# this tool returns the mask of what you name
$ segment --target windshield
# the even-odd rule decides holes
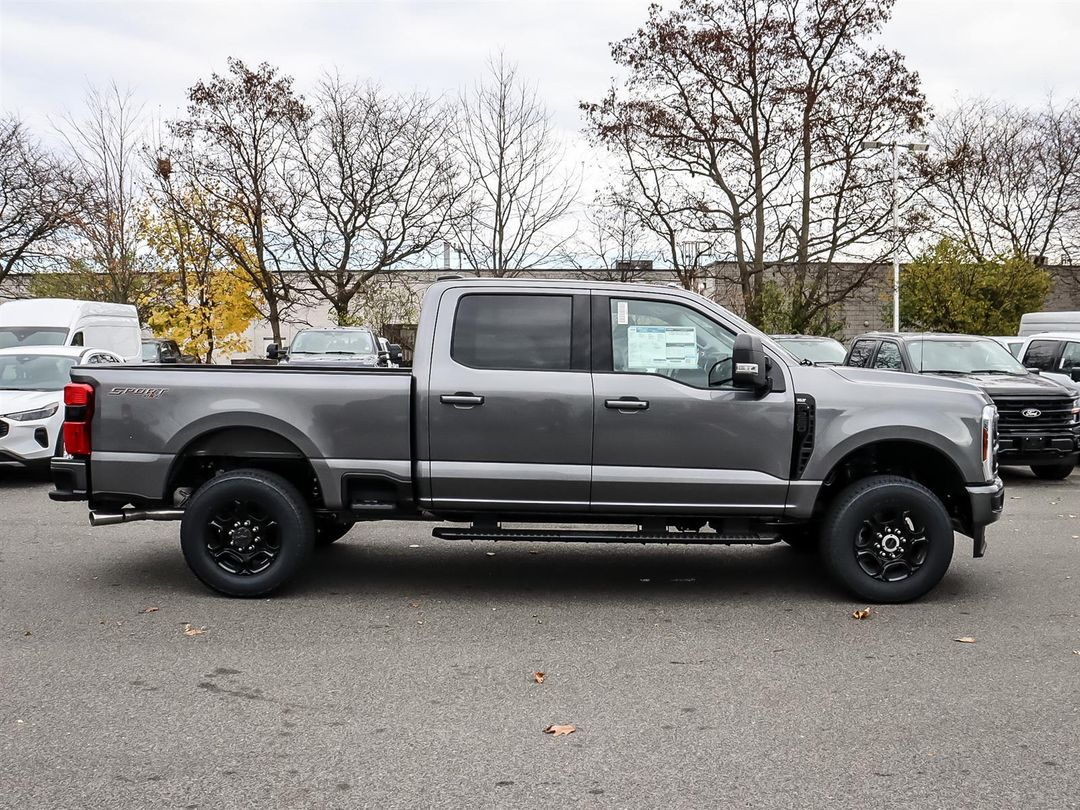
[[[991,339],[977,340],[960,340],[939,339],[935,340],[914,340],[909,342],[908,349],[913,367],[920,372],[969,374],[974,373],[1025,375],[1027,371],[1006,348]]]
[[[371,333],[363,330],[350,331],[309,330],[299,333],[289,350],[289,354],[332,354],[355,355],[376,353]]]
[[[0,390],[30,390],[59,391],[70,381],[69,371],[76,362],[76,358],[50,355],[10,355],[0,357]]]
[[[800,360],[808,360],[814,363],[829,363],[842,364],[846,356],[846,349],[840,342],[830,339],[819,340],[801,339],[780,339],[776,341]]]
[[[12,327],[0,327],[0,348],[19,348],[31,346],[61,346],[65,344],[68,333],[67,328],[23,327]]]

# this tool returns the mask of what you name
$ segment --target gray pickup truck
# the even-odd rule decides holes
[[[446,522],[432,532],[443,539],[732,544],[786,543],[819,550],[825,568],[840,585],[864,600],[896,602],[918,598],[941,580],[953,555],[954,531],[972,537],[975,557],[985,551],[984,528],[1000,516],[1004,489],[996,473],[996,410],[984,393],[970,383],[863,369],[806,365],[721,306],[690,292],[663,286],[491,279],[448,279],[432,285],[424,299],[412,369],[276,367],[75,367],[65,394],[65,457],[53,460],[54,500],[88,502],[93,526],[148,519],[180,521],[181,547],[191,570],[212,589],[233,596],[265,595],[296,575],[315,546],[341,538],[357,521],[428,519]]]

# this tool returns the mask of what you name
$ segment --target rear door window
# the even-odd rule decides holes
[[[866,367],[869,363],[874,354],[874,350],[877,344],[877,340],[863,339],[855,342],[849,355],[846,365],[860,367]]]
[[[1029,345],[1022,362],[1026,367],[1048,372],[1054,371],[1054,364],[1060,345],[1060,341],[1052,340],[1033,340]]]
[[[878,349],[873,364],[873,368],[878,369],[893,370],[902,371],[902,360],[900,351],[898,345],[892,341],[883,341]]]
[[[1059,369],[1067,373],[1076,367],[1080,367],[1080,342],[1074,341],[1068,341],[1065,344],[1059,364]]]
[[[460,298],[455,318],[451,348],[451,358],[462,365],[480,369],[529,370],[571,370],[573,300],[571,296],[549,295],[471,294]]]

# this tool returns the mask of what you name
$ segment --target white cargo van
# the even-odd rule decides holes
[[[11,301],[0,304],[0,349],[34,346],[82,346],[107,350],[121,356],[126,363],[141,363],[141,330],[135,306],[66,299],[29,299]]]
[[[1022,315],[1018,335],[1024,337],[1047,332],[1080,332],[1080,311],[1066,311],[1064,312],[1043,312],[1027,313]]]

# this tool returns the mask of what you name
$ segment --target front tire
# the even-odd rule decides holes
[[[1042,480],[1063,480],[1069,477],[1073,471],[1075,465],[1071,463],[1066,464],[1056,464],[1031,466],[1031,470],[1036,477]]]
[[[187,503],[181,525],[181,547],[188,566],[203,583],[222,594],[238,597],[256,597],[270,593],[294,577],[311,555],[315,532],[311,511],[296,488],[281,476],[260,470],[243,469],[216,476],[197,490]]]
[[[825,567],[838,584],[862,600],[887,603],[905,602],[919,598],[938,584],[947,570],[953,553],[954,537],[950,518],[942,502],[927,488],[909,479],[893,476],[874,476],[851,484],[840,493],[829,507],[821,536],[821,553]]]

